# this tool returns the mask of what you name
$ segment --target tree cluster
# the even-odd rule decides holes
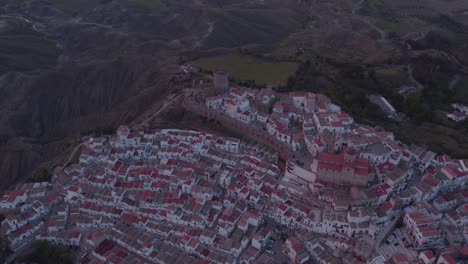
[[[17,263],[28,262],[28,263],[49,264],[55,263],[66,264],[73,264],[74,260],[72,252],[69,248],[63,247],[58,247],[46,241],[36,241],[34,245],[34,250],[31,254],[21,257],[17,261]]]

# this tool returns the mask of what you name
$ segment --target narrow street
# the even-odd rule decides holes
[[[402,214],[402,212],[399,212],[391,222],[387,223],[383,229],[381,231],[375,240],[374,251],[377,252],[378,252],[379,249],[381,244],[386,237],[388,236],[395,226],[397,222],[400,218]]]

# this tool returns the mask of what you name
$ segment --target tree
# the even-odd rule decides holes
[[[405,114],[413,119],[418,122],[430,121],[432,116],[432,112],[430,108],[427,104],[422,102],[420,94],[411,94],[406,97],[403,102],[403,111]]]
[[[116,128],[114,127],[107,127],[102,129],[102,134],[105,135],[112,135],[116,133]]]
[[[404,224],[403,219],[403,217],[400,217],[397,221],[395,227],[398,228],[402,228]]]
[[[34,252],[28,255],[19,258],[20,262],[26,262],[42,264],[56,263],[67,264],[73,264],[74,262],[72,253],[69,248],[63,247],[58,247],[46,241],[36,241],[34,245]]]
[[[7,258],[13,253],[7,244],[0,243],[0,263],[5,263]]]
[[[369,71],[368,69],[368,74],[369,78],[375,82],[376,83],[378,83],[378,81],[376,77],[376,71],[374,69],[370,69]]]
[[[46,168],[42,168],[40,175],[36,175],[32,176],[27,179],[28,182],[47,182],[51,180],[52,174]]]

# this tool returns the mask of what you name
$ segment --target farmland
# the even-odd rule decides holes
[[[264,84],[268,85],[277,86],[286,84],[286,82],[289,76],[294,74],[297,69],[297,63],[293,62],[275,62],[265,61],[251,56],[234,54],[230,54],[221,56],[204,58],[193,61],[194,65],[205,70],[214,70],[220,68],[224,68],[229,71],[230,75],[235,81],[254,80],[256,84],[260,85]]]

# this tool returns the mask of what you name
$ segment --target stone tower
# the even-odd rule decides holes
[[[226,90],[229,89],[229,75],[227,71],[223,69],[219,69],[213,72],[213,81],[215,88],[220,89]]]

